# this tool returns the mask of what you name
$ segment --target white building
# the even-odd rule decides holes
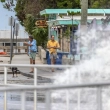
[[[17,40],[15,35],[14,34],[13,50],[14,48],[13,52],[16,53],[14,52],[20,53],[18,52],[23,53],[27,52],[27,46],[24,46],[23,42],[26,41],[28,41],[28,33],[24,32],[26,31],[20,30],[19,31],[17,38]],[[11,31],[7,30],[0,30],[0,49],[1,53],[2,51],[6,52],[10,52],[11,38]]]

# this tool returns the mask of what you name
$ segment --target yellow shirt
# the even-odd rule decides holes
[[[58,42],[54,40],[55,41],[49,40],[47,43],[47,48],[50,48],[49,51],[51,53],[56,53],[57,51],[57,49],[52,48],[49,47],[54,47],[59,48],[60,47]]]

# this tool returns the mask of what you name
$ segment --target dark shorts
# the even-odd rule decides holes
[[[56,59],[57,57],[57,53],[50,53],[50,59]]]

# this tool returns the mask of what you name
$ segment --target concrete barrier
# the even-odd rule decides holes
[[[46,61],[46,51],[40,46],[38,46],[38,54],[43,64],[44,63],[45,65]]]
[[[38,54],[41,59],[41,51],[42,47],[40,46],[38,46]]]
[[[68,56],[64,55],[62,57],[62,64],[64,65],[68,65],[69,62],[67,57]]]
[[[15,52],[20,53],[27,53],[27,46],[17,46],[17,50],[15,45],[14,47],[13,45],[13,53],[17,53]],[[3,52],[10,53],[10,46],[0,46],[0,51]]]
[[[46,51],[43,49],[41,49],[41,59],[42,63],[46,64],[44,63],[46,63],[45,59],[46,61]]]

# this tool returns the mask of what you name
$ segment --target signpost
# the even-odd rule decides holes
[[[11,16],[9,19],[9,26],[11,26],[11,32],[10,45],[10,64],[11,64],[13,53],[13,48],[14,38],[14,34],[16,37],[16,51],[17,49],[17,39],[19,27],[19,24],[14,22],[16,22],[16,20]]]
[[[13,34],[12,33],[13,29],[12,28],[14,24],[14,18],[11,16],[9,19],[9,24],[11,27],[11,32],[10,45],[10,63],[11,65],[12,55],[13,43],[12,38]]]
[[[16,54],[17,52],[17,39],[19,28],[19,24],[17,22],[15,25],[15,30],[16,42]]]

